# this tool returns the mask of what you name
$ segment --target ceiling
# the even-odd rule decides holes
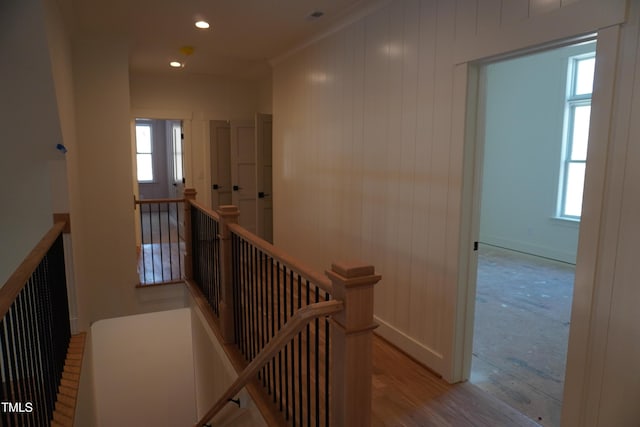
[[[324,32],[377,3],[380,0],[58,0],[72,23],[72,33],[74,37],[94,33],[126,38],[130,51],[130,67],[132,71],[171,73],[193,73],[254,78],[263,74],[268,68],[268,61],[285,53],[307,40]],[[212,25],[209,30],[199,30],[193,25],[196,19],[205,19]],[[184,69],[171,69],[168,64],[172,60],[186,61]],[[194,46],[194,53],[187,56],[180,53],[181,46]],[[324,16],[310,20],[309,15],[315,11],[323,11]]]

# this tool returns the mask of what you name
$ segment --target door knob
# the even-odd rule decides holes
[[[242,188],[237,185],[234,185],[233,187],[233,191],[238,191],[242,189]]]
[[[270,196],[270,194],[262,192],[259,192],[258,194],[258,198],[264,198],[268,196]]]

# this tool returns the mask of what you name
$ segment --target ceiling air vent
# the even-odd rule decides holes
[[[324,12],[320,11],[313,11],[307,16],[307,20],[314,20],[318,19],[324,15]]]

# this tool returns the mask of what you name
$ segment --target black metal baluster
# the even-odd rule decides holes
[[[3,318],[0,322],[0,351],[2,367],[1,374],[2,372],[1,397],[2,401],[9,401],[12,392],[11,387],[12,384],[10,380],[11,377],[10,370],[8,342],[8,335],[6,327],[6,323]],[[10,425],[9,413],[4,411],[0,411],[0,419],[4,427]]]
[[[276,264],[277,290],[278,294],[277,313],[278,327],[278,331],[280,330],[282,325],[281,320],[281,295],[280,288],[281,290],[280,281],[280,264],[278,261]],[[279,405],[279,409],[281,412],[283,408],[282,395],[282,352],[278,352],[278,371]]]
[[[286,344],[281,351],[284,352],[284,377],[285,399],[285,419],[288,420],[289,418],[289,409],[288,411],[289,403],[289,372],[288,365],[289,367],[288,358],[288,344]],[[288,319],[287,306],[287,267],[283,265],[283,315],[284,319],[283,324],[286,324]]]
[[[141,282],[143,284],[147,282],[146,275],[146,264],[145,237],[144,214],[143,209],[143,205],[139,205],[141,235],[142,269],[141,273],[142,277]]]
[[[303,389],[302,366],[302,332],[298,332],[298,375],[299,417],[299,424],[303,426]],[[298,274],[298,309],[300,309],[302,305],[302,278]]]
[[[253,249],[247,241],[247,280],[248,298],[247,311],[248,315],[249,347],[250,348],[249,355],[249,361],[255,357],[255,346],[254,309],[254,290],[252,273]]]
[[[328,427],[330,422],[329,418],[330,402],[329,398],[330,384],[330,327],[329,318],[324,319],[325,327],[325,426]],[[330,296],[327,291],[325,294],[325,300],[328,301],[330,300]]]
[[[310,371],[310,326],[307,322],[306,329],[306,391],[307,413],[307,425],[311,425],[311,385],[310,380],[311,376]],[[306,280],[306,305],[308,306],[310,303],[310,284],[308,280]]]
[[[17,323],[19,331],[20,351],[20,356],[23,366],[23,375],[22,380],[24,383],[24,388],[25,394],[21,403],[32,402],[35,393],[31,366],[30,347],[27,334],[28,316],[24,293],[25,293],[24,287],[14,302],[17,310]],[[27,421],[29,425],[33,424],[34,418],[33,414],[22,414],[23,421]]]
[[[160,262],[161,270],[161,275],[160,282],[164,282],[168,280],[165,276],[165,246],[163,243],[163,228],[166,235],[166,229],[164,227],[162,219],[162,210],[163,204],[158,204],[158,214],[159,236]],[[168,203],[166,208],[169,209]],[[167,223],[167,228],[169,225]]]
[[[40,370],[38,361],[39,353],[38,355],[35,319],[35,307],[33,286],[32,283],[28,283],[23,290],[25,298],[26,309],[28,313],[29,323],[28,327],[26,328],[28,336],[29,346],[28,350],[33,381],[34,392],[32,402],[35,408],[40,407],[42,394],[42,383],[40,375]],[[43,417],[42,411],[34,410],[36,424],[41,425],[47,422]]]
[[[274,260],[275,259],[271,258],[269,263],[270,273],[270,281],[271,303],[271,309],[270,313],[271,317],[271,325],[270,340],[275,334],[275,320],[276,316],[275,309],[276,304],[275,301],[274,278]],[[275,364],[276,366],[275,355],[271,360],[271,374],[273,391],[274,401],[275,403],[276,389],[276,377]]]
[[[264,278],[265,278],[264,271],[265,262],[263,262],[265,255],[261,250],[259,256],[259,265],[258,272],[260,291],[260,311],[259,315],[260,323],[260,347],[262,351],[265,345],[265,287],[266,286]],[[262,379],[263,387],[266,387],[266,366],[261,367],[261,375]]]
[[[151,253],[151,257],[152,277],[150,282],[148,283],[152,283],[155,282],[155,254],[154,245],[153,230],[152,211],[151,204],[148,204],[149,216],[150,238],[150,243],[149,245]]]
[[[252,325],[254,349],[254,353],[252,359],[256,357],[260,350],[259,346],[258,307],[258,299],[257,276],[256,272],[257,264],[257,248],[251,246],[251,280],[252,296],[253,296],[251,309],[253,321]]]
[[[217,312],[216,303],[216,296],[215,289],[212,278],[213,276],[212,252],[213,244],[213,222],[209,216],[205,216],[206,230],[205,242],[204,244],[206,261],[204,273],[205,277],[204,279],[208,290],[208,302],[215,314]]]
[[[314,374],[315,378],[315,406],[316,422],[316,426],[320,426],[320,418],[319,395],[319,350],[320,352],[319,343],[319,320],[317,317],[314,322],[315,324],[315,370]],[[319,303],[319,289],[317,285],[315,288],[315,303]]]
[[[20,399],[21,392],[19,385],[17,367],[17,363],[15,353],[15,344],[13,336],[14,335],[13,318],[13,305],[6,314],[4,319],[7,330],[7,350],[9,370],[9,375],[8,379],[10,387],[10,401],[15,401]],[[9,418],[13,418],[13,422],[9,422],[10,425],[17,425],[16,415],[12,414]]]
[[[232,241],[232,269],[233,273],[232,280],[233,280],[232,285],[234,308],[233,313],[235,326],[234,334],[236,343],[241,349],[241,323],[240,319],[241,307],[240,294],[238,288],[239,264],[240,264],[238,244],[238,239],[236,235],[232,233],[231,237]]]
[[[243,238],[244,252],[244,257],[243,264],[245,268],[244,289],[245,287],[245,306],[246,316],[245,320],[246,340],[247,351],[246,356],[248,361],[252,360],[251,323],[251,298],[250,275],[250,264],[249,245]]]
[[[246,251],[246,247],[244,239],[240,238],[241,248],[242,248],[241,255],[241,280],[240,284],[242,289],[242,312],[243,344],[243,354],[248,360],[248,343],[247,339],[248,335],[246,320],[246,318],[248,315],[248,311],[246,283],[246,257],[245,255]]]

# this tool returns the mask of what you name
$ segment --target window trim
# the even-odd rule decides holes
[[[154,167],[153,162],[154,162],[153,131],[153,125],[152,121],[148,120],[135,120],[136,132],[136,144],[135,142],[136,150],[136,179],[138,183],[147,184],[156,182],[155,179]],[[138,155],[149,155],[151,159],[151,180],[140,180],[138,173]],[[149,152],[143,152],[139,151],[137,134],[137,130],[138,126],[143,127],[149,127],[150,143],[150,148]]]
[[[572,159],[575,113],[577,107],[586,106],[591,106],[592,102],[592,91],[588,93],[576,95],[578,64],[582,61],[595,58],[597,52],[594,51],[572,56],[568,58],[567,87],[565,98],[564,129],[563,135],[560,171],[560,177],[556,215],[556,219],[580,222],[582,216],[571,215],[566,213],[566,203],[567,199],[569,166],[571,164],[586,164],[586,156],[584,160]]]

